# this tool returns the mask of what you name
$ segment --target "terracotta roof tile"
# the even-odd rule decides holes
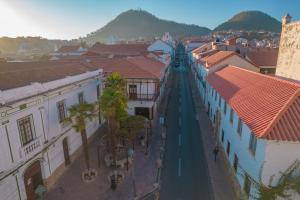
[[[38,82],[42,83],[51,81],[63,78],[67,76],[77,75],[85,72],[99,69],[87,63],[81,62],[73,62],[51,61],[45,62],[14,62],[0,63],[0,90],[5,90],[13,88],[25,86],[30,84],[34,82]]]
[[[80,47],[79,45],[75,45],[71,46],[63,46],[59,49],[55,52],[61,53],[64,53],[77,52]]]
[[[106,54],[123,55],[127,56],[126,55],[130,56],[139,55],[143,52],[146,52],[149,45],[150,44],[143,44],[145,43],[139,44],[141,43],[133,44],[114,44],[110,45],[99,43],[97,43],[91,47],[88,51],[99,54]]]
[[[278,48],[250,48],[246,55],[249,59],[250,60],[258,66],[272,66],[276,67],[277,63],[278,53]]]
[[[225,100],[234,110],[237,114],[247,125],[250,129],[257,137],[272,140],[300,141],[300,86],[299,84],[253,72],[233,66],[229,66],[208,76],[207,81]]]

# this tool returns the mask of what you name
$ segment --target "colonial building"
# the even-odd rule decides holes
[[[53,53],[50,53],[51,56],[50,60],[58,60],[66,56],[80,56],[87,52],[87,49],[82,47],[79,45],[75,45],[71,46],[63,46],[59,49]]]
[[[199,58],[196,62],[193,63],[192,68],[192,72],[196,81],[199,90],[203,101],[206,101],[206,79],[208,75],[217,71],[227,66],[228,65],[234,65],[238,66],[242,68],[248,69],[252,71],[259,72],[259,68],[251,62],[243,58],[238,54],[232,51],[218,51],[214,53],[214,54]]]
[[[170,70],[169,67],[169,63],[163,63],[154,59],[143,56],[135,56],[137,57],[119,58],[97,58],[95,57],[89,61],[92,65],[98,66],[102,69],[106,75],[113,72],[117,72],[121,74],[127,81],[127,95],[129,99],[128,104],[128,113],[131,115],[137,115],[135,114],[143,115],[149,119],[153,119],[153,117],[156,113],[157,106],[160,102],[162,96],[163,96],[166,84]]]
[[[206,106],[210,120],[212,121],[215,127],[216,133],[223,148],[240,184],[250,199],[257,197],[257,192],[252,180],[262,183],[267,186],[273,186],[277,185],[282,173],[300,159],[300,85],[292,82],[254,72],[234,66],[228,66],[207,76],[207,99]]]
[[[157,40],[153,42],[147,49],[147,51],[152,52],[162,52],[170,54],[172,56],[174,56],[175,51],[174,47],[170,44],[161,40]]]
[[[278,48],[249,48],[246,54],[246,59],[250,60],[252,62],[257,66],[260,68],[260,72],[264,74],[275,75],[276,68],[278,55]]]
[[[300,81],[300,34],[299,30],[300,26],[300,21],[292,22],[291,21],[291,16],[288,14],[282,18],[282,30],[281,34],[279,52],[276,71],[276,76],[278,76],[287,79],[293,80]]]
[[[76,155],[81,144],[81,135],[75,132],[71,125],[64,120],[68,115],[68,108],[73,105],[83,101],[94,103],[97,99],[101,92],[102,84],[102,70],[88,63],[44,62],[27,62],[25,63],[0,63],[0,164],[0,199],[7,200],[27,199],[31,200],[35,199],[35,190],[39,185],[43,185],[47,188],[51,186],[73,160]],[[88,137],[92,136],[99,126],[101,121],[97,118],[92,121],[87,123],[86,129]]]

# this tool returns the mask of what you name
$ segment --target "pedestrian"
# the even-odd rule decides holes
[[[216,144],[213,150],[214,158],[214,159],[216,163],[217,156],[219,152],[218,144],[217,146]]]

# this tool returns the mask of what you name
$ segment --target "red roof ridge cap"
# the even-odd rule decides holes
[[[219,53],[224,52],[231,52],[229,53],[224,57],[223,58],[216,61],[212,63],[208,63],[206,60],[207,64],[206,68],[210,68],[212,66],[217,64],[230,57],[236,54],[236,52],[232,51],[218,51],[220,52],[216,52],[216,53],[209,56],[207,58],[211,57]]]
[[[296,99],[297,98],[300,96],[300,88],[298,88],[295,92],[284,105],[279,112],[278,112],[270,123],[263,132],[264,134],[259,137],[263,137],[270,133],[270,132],[272,129],[277,123],[284,114],[285,112],[289,107]]]
[[[287,80],[282,79],[275,76],[276,77],[268,75],[257,72],[252,71],[247,69],[241,68],[237,66],[229,64],[228,63],[227,67],[231,67],[236,68],[240,70],[243,70],[257,75],[266,77],[267,78],[282,82],[290,85],[296,86],[300,88],[300,83],[294,82]]]

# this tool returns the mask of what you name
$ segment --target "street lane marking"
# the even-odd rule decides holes
[[[178,135],[178,140],[179,146],[181,146],[182,140],[181,134]]]
[[[181,174],[181,158],[179,158],[178,163],[178,175],[180,178]]]

